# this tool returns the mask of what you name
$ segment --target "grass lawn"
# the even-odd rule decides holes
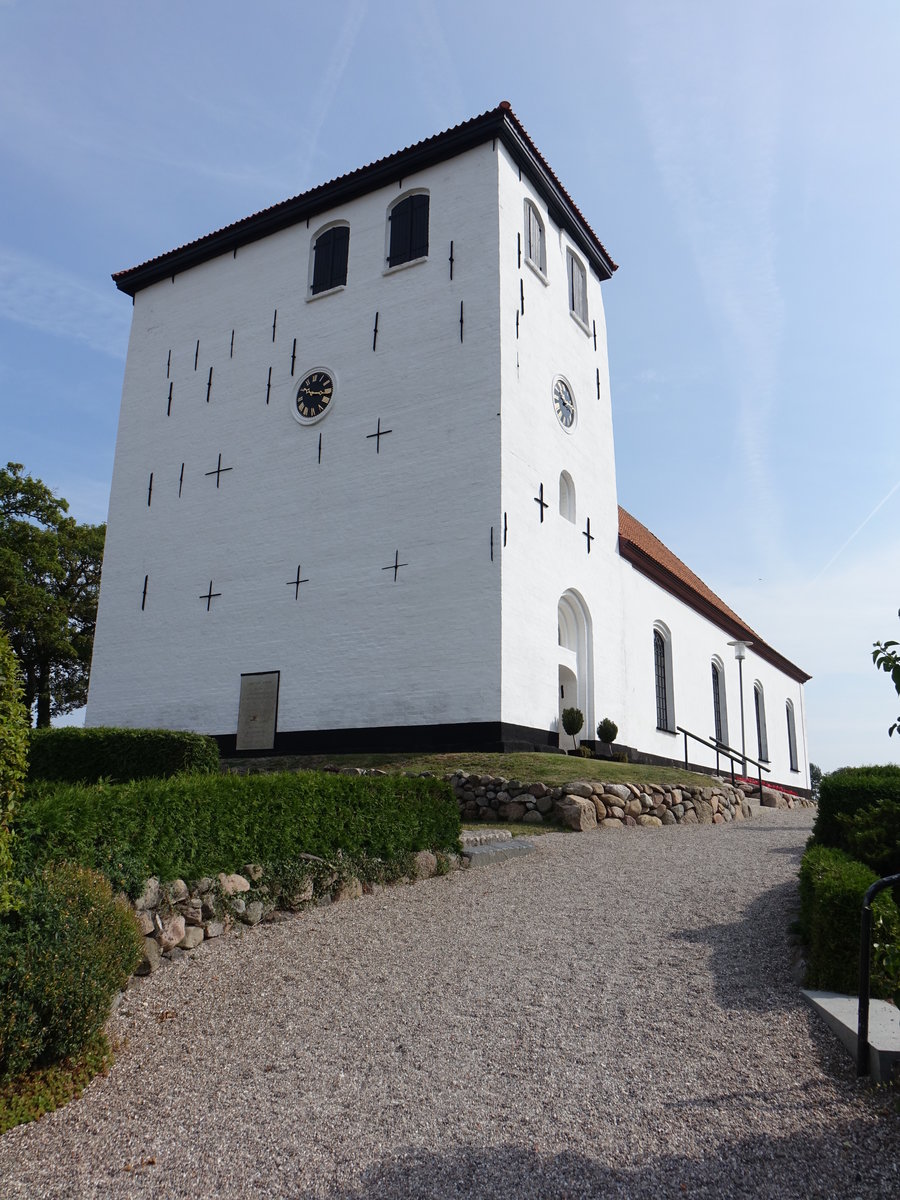
[[[245,759],[226,759],[228,766],[247,766],[253,769],[290,771],[320,769],[326,766],[377,768],[390,772],[431,772],[438,776],[457,771],[462,771],[554,785],[577,779],[641,783],[710,785],[712,777],[675,767],[650,766],[579,758],[547,753],[521,753],[501,754],[459,753],[415,755],[362,754],[338,756],[282,756],[263,760]]]

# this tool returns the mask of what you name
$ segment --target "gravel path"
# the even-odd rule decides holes
[[[519,1198],[650,1197],[891,1197],[900,1197],[900,1116],[889,1096],[855,1081],[853,1062],[802,1003],[792,977],[788,926],[794,915],[796,867],[811,824],[810,811],[764,811],[742,824],[539,837],[531,857],[395,889],[216,941],[131,989],[112,1028],[126,1042],[110,1075],[93,1082],[80,1102],[0,1138],[0,1197],[146,1198],[485,1197]]]

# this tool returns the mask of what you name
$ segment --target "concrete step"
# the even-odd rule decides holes
[[[461,843],[464,847],[475,846],[495,842],[512,840],[513,835],[509,829],[481,828],[477,829],[462,829],[460,836]]]
[[[534,843],[524,838],[518,837],[501,840],[497,840],[479,845],[464,846],[463,854],[469,861],[470,869],[483,867],[514,858],[526,856],[534,851]]]
[[[869,1065],[871,1079],[876,1082],[889,1082],[895,1077],[900,1080],[900,1009],[886,1001],[874,999],[870,1001],[869,1022]],[[828,1025],[850,1052],[855,1061],[857,1056],[858,998],[832,992],[802,989],[803,997]]]

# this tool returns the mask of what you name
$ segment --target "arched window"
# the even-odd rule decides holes
[[[714,735],[716,740],[727,745],[728,739],[727,705],[724,681],[724,665],[720,659],[714,658],[711,665],[713,701],[714,727]]]
[[[586,326],[588,321],[588,313],[586,287],[586,271],[584,266],[571,250],[567,250],[567,262],[569,305],[571,313],[575,316]]]
[[[546,274],[545,232],[543,223],[535,205],[531,201],[525,200],[525,256],[539,271],[542,275]]]
[[[789,699],[786,703],[786,712],[790,766],[791,771],[798,771],[798,762],[794,710],[792,702]]]
[[[429,246],[429,194],[418,192],[407,196],[396,202],[390,210],[388,218],[390,227],[389,240],[388,263],[391,267],[428,256]]]
[[[672,681],[671,638],[666,627],[660,624],[654,628],[653,638],[657,724],[657,729],[671,732],[675,732],[674,702]]]
[[[350,230],[347,224],[332,225],[318,234],[314,239],[312,252],[311,293],[315,295],[334,288],[346,285],[347,280]]]
[[[568,472],[564,471],[560,474],[559,485],[559,510],[561,515],[570,522],[575,523],[576,519],[576,502],[574,482]]]
[[[757,680],[754,684],[754,700],[757,736],[758,756],[760,762],[769,762],[768,752],[766,719],[764,694],[762,684]]]

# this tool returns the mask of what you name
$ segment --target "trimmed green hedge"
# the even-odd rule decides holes
[[[80,1052],[97,1035],[110,1012],[111,1001],[140,962],[143,940],[130,906],[114,898],[109,882],[99,874],[71,864],[61,863],[49,866],[29,886],[20,907],[0,921],[0,1080],[19,1075],[31,1068]]]
[[[13,842],[12,823],[24,789],[27,766],[28,736],[28,717],[24,702],[17,661],[4,631],[0,628],[0,915],[9,910],[15,904],[15,893],[11,878],[13,863],[12,850]]]
[[[218,746],[213,738],[192,732],[172,730],[64,727],[36,730],[31,733],[29,779],[92,783],[103,779],[118,782],[149,778],[167,778],[180,773],[213,773],[219,770]]]
[[[807,986],[853,995],[858,992],[861,909],[866,891],[878,878],[873,871],[840,850],[822,845],[812,845],[804,856],[800,870],[801,927],[808,950]],[[900,990],[900,958],[896,952],[900,941],[900,912],[889,894],[883,891],[873,902],[873,941],[876,945],[872,961],[871,995],[892,999]]]
[[[145,780],[122,784],[74,785],[30,784],[20,811],[16,855],[21,871],[33,872],[52,860],[69,859],[101,871],[116,885],[136,897],[146,877],[195,879],[214,872],[239,870],[247,862],[289,861],[306,852],[329,860],[337,855],[389,859],[422,849],[458,849],[460,823],[458,808],[449,785],[438,780],[400,776],[361,777],[308,772],[298,774],[177,776],[168,780]]]
[[[853,816],[841,815],[837,818],[841,826],[845,849],[852,857],[866,864],[880,877],[900,875],[900,799],[885,798],[870,807],[860,810]],[[900,899],[900,888],[895,893],[895,898]]]
[[[820,786],[818,809],[813,834],[818,843],[843,849],[848,849],[845,833],[846,825],[838,819],[843,816],[853,819],[860,810],[873,806],[885,798],[900,802],[900,766],[887,765],[844,768],[823,776]]]

